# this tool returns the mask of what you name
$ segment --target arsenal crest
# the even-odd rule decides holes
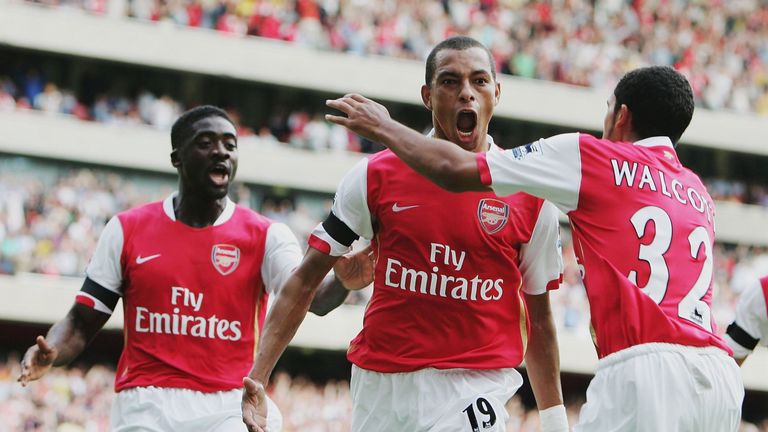
[[[218,244],[213,246],[211,256],[212,263],[218,272],[225,276],[233,272],[238,267],[240,256],[240,249],[234,246],[223,244]]]
[[[501,230],[507,223],[509,216],[509,207],[507,203],[496,199],[483,199],[479,202],[478,209],[478,217],[481,227],[489,234],[493,234]]]

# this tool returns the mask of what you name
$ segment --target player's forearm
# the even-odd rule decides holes
[[[473,190],[488,190],[487,186],[482,184],[475,154],[462,149],[458,146],[448,141],[427,137],[393,120],[390,120],[380,126],[379,140],[412,168],[439,186],[449,191],[458,192]]]
[[[57,349],[58,353],[53,365],[58,366],[66,365],[72,362],[85,348],[92,340],[110,316],[79,304],[75,304],[68,313],[65,318],[59,321],[50,328],[46,336],[46,339],[48,343]]]
[[[309,311],[320,316],[324,316],[342,304],[348,296],[349,292],[337,278],[333,275],[327,275],[318,289],[310,306]]]
[[[321,279],[316,280],[308,279],[296,271],[288,280],[282,288],[266,319],[253,368],[249,376],[253,379],[266,385],[269,377],[277,361],[295,334],[298,328],[305,317],[312,301],[314,291]]]
[[[560,379],[559,360],[559,352],[557,345],[556,337],[540,336],[532,340],[528,347],[528,351],[526,355],[526,367],[538,408],[541,410],[563,403]]]
[[[539,410],[543,410],[563,403],[560,376],[559,352],[555,325],[552,317],[548,299],[537,298],[540,304],[534,305],[532,301],[528,301],[531,318],[531,334],[525,358],[527,371],[537,404]],[[526,298],[530,300],[532,296]]]

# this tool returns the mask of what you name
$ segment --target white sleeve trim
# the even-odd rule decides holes
[[[501,197],[522,191],[550,201],[565,213],[575,210],[578,204],[581,181],[581,162],[578,132],[558,135],[505,151],[488,151],[486,158],[491,176],[493,190]]]
[[[563,270],[563,262],[561,248],[560,232],[557,208],[546,200],[541,208],[529,242],[521,246],[520,268],[523,280],[522,291],[528,294],[537,295],[547,292],[547,285],[554,280],[559,280]]]
[[[725,334],[724,337],[726,344],[733,350],[735,359],[743,359],[747,357],[754,351],[745,347],[735,341],[727,334]]]
[[[287,225],[280,223],[272,223],[268,229],[266,238],[264,256],[261,267],[261,273],[263,282],[268,293],[275,294],[279,291],[290,276],[300,263],[303,255],[296,238]]]
[[[123,277],[122,272],[121,259],[124,241],[124,236],[122,226],[118,217],[114,216],[107,224],[102,232],[93,255],[86,269],[86,276],[103,287],[122,295],[122,285]]]
[[[322,223],[319,223],[311,234],[309,241],[309,245],[331,256],[339,257],[348,253],[352,250],[352,245],[347,246],[337,241],[327,233]],[[321,243],[315,243],[316,240]]]
[[[373,231],[370,212],[368,205],[367,194],[367,177],[368,159],[364,158],[357,163],[344,177],[339,186],[335,195],[332,211],[336,217],[349,227],[353,232],[359,236],[370,240],[373,236]]]

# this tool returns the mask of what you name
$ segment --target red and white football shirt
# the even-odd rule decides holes
[[[229,390],[242,387],[242,377],[249,372],[265,315],[268,294],[277,291],[303,257],[295,238],[286,225],[276,223],[250,210],[237,206],[230,199],[214,226],[195,228],[175,220],[172,195],[163,202],[156,202],[120,213],[109,222],[102,233],[94,255],[86,271],[88,279],[123,299],[125,343],[116,374],[116,390],[148,386],[191,389],[206,392]],[[97,296],[84,291],[78,294],[77,301],[107,313],[112,311]]]
[[[406,372],[428,367],[484,369],[517,367],[524,356],[528,322],[520,290],[536,295],[557,287],[562,268],[557,211],[551,204],[525,194],[499,198],[490,192],[455,194],[439,188],[408,167],[392,153],[387,150],[360,162],[346,175],[338,189],[332,211],[327,220],[318,226],[310,238],[310,246],[334,256],[343,255],[358,236],[371,240],[376,253],[374,292],[366,311],[362,331],[351,343],[348,353],[350,361],[365,369],[380,372]]]
[[[748,356],[760,341],[764,345],[768,345],[768,276],[759,279],[755,279],[752,284],[746,287],[739,299],[734,321],[728,328],[725,339],[734,352],[735,358],[744,358]]]
[[[556,136],[502,152],[477,156],[482,181],[500,195],[523,191],[549,200],[570,216],[574,245],[589,300],[599,357],[639,344],[658,342],[700,347],[715,346],[731,353],[723,339],[716,335],[715,323],[710,311],[712,295],[714,222],[713,202],[699,178],[680,163],[670,140],[665,137],[654,137],[631,143],[603,141],[586,134],[571,133]]]

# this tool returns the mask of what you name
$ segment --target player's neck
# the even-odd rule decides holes
[[[454,144],[468,151],[475,153],[480,153],[487,152],[490,148],[490,143],[488,142],[487,133],[479,134],[480,138],[478,140],[475,144],[473,148],[468,148],[463,144],[451,141],[450,139],[446,137],[437,130],[436,129],[434,136],[436,138],[445,140],[450,141]]]
[[[626,142],[633,143],[642,139],[631,129],[624,129],[620,130],[614,130],[609,139],[614,142]]]
[[[226,207],[227,203],[227,197],[216,199],[205,197],[196,196],[191,194],[184,194],[180,191],[175,197],[173,203],[176,220],[192,227],[199,228],[210,226],[214,224]]]

